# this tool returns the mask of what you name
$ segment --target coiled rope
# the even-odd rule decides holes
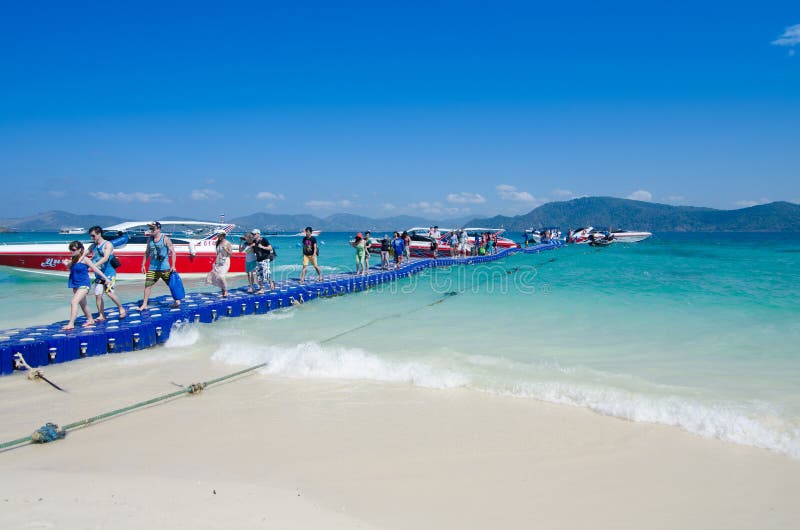
[[[184,395],[197,394],[209,386],[252,372],[267,365],[267,363],[261,363],[236,372],[203,382],[190,385],[180,390],[166,394],[88,418],[83,419],[66,425],[59,429],[57,425],[49,423],[36,431],[31,435],[6,442],[0,444],[0,450],[33,443],[45,443],[57,439],[63,438],[69,431],[90,425],[96,422],[114,417],[124,413]]]

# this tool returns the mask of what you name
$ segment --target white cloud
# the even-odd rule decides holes
[[[459,204],[481,204],[486,202],[486,200],[482,195],[475,193],[463,192],[458,193],[452,193],[447,195],[446,200],[449,202]]]
[[[685,202],[687,198],[681,195],[671,195],[662,199],[666,202],[671,203],[678,203]]]
[[[305,202],[305,206],[310,207],[308,208],[323,209],[332,208],[335,204],[331,201],[327,201],[312,200]]]
[[[648,202],[652,201],[653,196],[651,192],[644,190],[636,190],[626,197],[628,199]]]
[[[260,200],[285,200],[284,194],[276,194],[271,192],[265,191],[257,193],[256,198]]]
[[[435,215],[440,214],[444,211],[443,206],[439,201],[435,202],[419,201],[421,202],[409,203],[408,208],[419,212],[425,214],[431,214]]]
[[[397,208],[394,204],[390,203],[383,203],[382,206],[383,209],[388,211],[392,211],[397,209]]]
[[[63,198],[67,195],[66,191],[62,190],[50,190],[47,192],[48,196],[55,198]]]
[[[787,28],[784,32],[778,39],[774,40],[771,44],[779,46],[784,46],[793,47],[800,44],[800,24],[796,24]],[[793,54],[790,52],[791,56]]]
[[[99,192],[90,192],[90,196],[99,200],[121,202],[133,202],[150,203],[154,202],[169,203],[173,201],[167,197],[162,193],[149,193],[139,192],[127,193],[119,192],[115,193]]]
[[[537,202],[535,197],[525,191],[518,191],[516,187],[511,185],[502,184],[495,187],[498,195],[501,199],[516,202],[532,203]]]
[[[192,200],[200,201],[203,200],[218,200],[223,198],[222,194],[214,190],[208,189],[197,189],[192,191],[190,196]]]
[[[743,208],[755,206],[767,203],[771,201],[767,198],[762,198],[758,200],[741,200],[734,203],[735,205]]]
[[[334,201],[312,200],[305,202],[305,206],[316,209],[331,209],[337,207],[344,208],[348,207],[352,205],[352,201],[345,199],[341,199],[343,200]]]
[[[570,190],[564,189],[554,189],[553,191],[552,189],[552,194],[557,197],[568,197],[572,198],[574,197],[574,193]]]

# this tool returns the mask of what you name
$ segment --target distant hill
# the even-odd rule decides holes
[[[707,208],[669,205],[609,197],[585,197],[568,201],[547,203],[526,214],[512,217],[503,216],[481,219],[474,219],[466,224],[474,226],[503,227],[509,230],[522,230],[533,227],[558,226],[563,230],[585,226],[621,228],[659,232],[684,231],[710,232],[715,231],[744,231],[749,232],[772,231],[800,232],[800,205],[786,202],[777,202],[733,210],[722,210]]]
[[[325,231],[343,231],[350,232],[370,230],[375,233],[406,229],[415,226],[431,226],[436,224],[442,227],[472,226],[501,227],[511,230],[522,230],[533,227],[558,226],[564,229],[589,225],[600,228],[611,227],[665,232],[672,231],[746,231],[750,232],[771,231],[800,232],[800,205],[786,202],[777,202],[734,210],[669,205],[609,197],[587,197],[568,201],[547,203],[526,214],[512,217],[498,216],[492,218],[435,220],[412,216],[398,216],[379,219],[344,213],[322,217],[306,214],[287,215],[261,212],[229,220],[243,229],[257,227],[263,230],[286,232],[299,232],[306,226]],[[0,228],[19,231],[56,231],[66,226],[87,228],[95,224],[105,227],[123,222],[127,219],[107,215],[77,214],[61,211],[50,211],[23,218],[0,219]]]
[[[104,227],[120,223],[125,221],[125,219],[112,216],[89,214],[75,214],[67,212],[55,211],[42,212],[32,216],[19,218],[0,219],[0,226],[10,230],[21,231],[57,231],[65,227],[81,227],[87,229],[95,224]]]
[[[459,220],[438,221],[412,216],[398,216],[378,219],[350,214],[335,214],[322,218],[316,216],[304,214],[291,215],[281,214],[270,214],[261,212],[229,220],[245,229],[253,227],[257,227],[263,230],[286,232],[299,232],[308,225],[315,229],[330,232],[353,231],[361,231],[386,232],[396,230],[403,230],[416,226],[449,225]]]

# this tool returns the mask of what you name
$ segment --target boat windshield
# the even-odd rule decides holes
[[[201,223],[193,222],[189,223],[162,221],[161,224],[162,233],[169,236],[174,240],[176,237],[180,238],[203,239],[212,237],[222,225],[210,223]],[[150,229],[147,223],[129,226],[125,230],[133,240],[142,237],[146,238],[150,234]]]

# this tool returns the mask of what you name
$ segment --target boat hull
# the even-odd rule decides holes
[[[629,232],[627,233],[613,232],[614,238],[617,242],[626,243],[632,243],[639,242],[648,238],[653,234],[649,232]]]
[[[6,266],[22,271],[49,275],[66,276],[70,273],[64,262],[71,256],[66,244],[18,245],[0,246],[0,266]],[[214,242],[209,240],[208,245],[196,244],[192,253],[187,245],[176,245],[176,269],[184,278],[203,277],[211,270],[216,257]],[[144,276],[141,271],[142,260],[144,255],[145,245],[127,245],[123,248],[117,248],[114,253],[120,261],[120,267],[116,269],[118,278],[122,280],[143,280]],[[231,256],[229,274],[245,273],[245,253],[234,252]]]

